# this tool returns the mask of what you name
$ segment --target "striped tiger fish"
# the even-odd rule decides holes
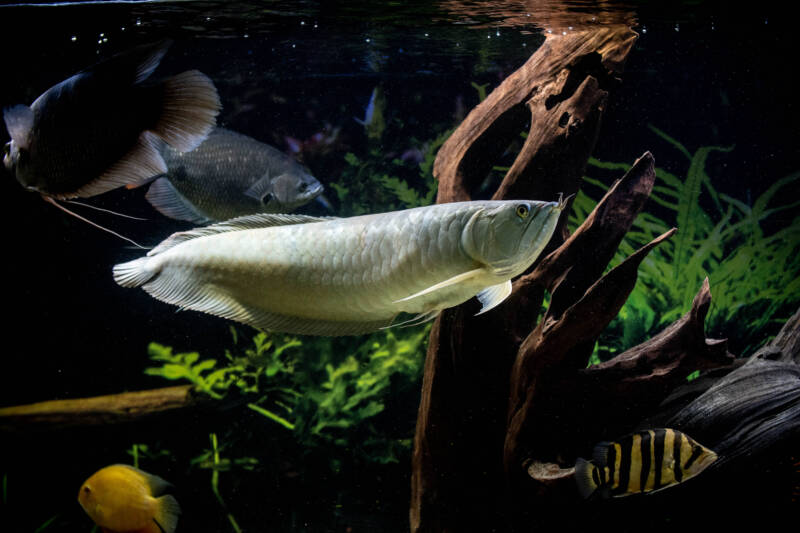
[[[442,310],[477,296],[485,313],[503,301],[511,292],[511,279],[528,269],[551,238],[566,201],[553,202],[513,200],[447,203],[399,211],[346,218],[325,218],[296,215],[250,215],[207,227],[172,235],[142,258],[114,266],[114,280],[123,287],[141,287],[158,300],[276,332],[329,336],[362,334],[394,325],[400,313],[413,315],[400,324],[411,325],[433,319]]]
[[[653,493],[676,485],[699,474],[717,460],[717,454],[678,430],[666,428],[639,431],[626,436],[615,442],[601,442],[594,447],[592,462],[578,457],[575,467],[575,477],[579,491],[585,499],[599,494],[603,498],[627,496],[638,493]]]

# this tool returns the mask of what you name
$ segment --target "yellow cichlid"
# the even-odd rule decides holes
[[[511,279],[525,271],[541,253],[553,233],[564,203],[524,200],[459,202],[349,218],[323,218],[293,215],[252,215],[196,230],[174,234],[142,258],[114,266],[114,281],[125,287],[140,287],[159,300],[273,331],[314,335],[351,335],[365,333],[394,325],[400,312],[414,316],[402,323],[420,323],[434,318],[442,310],[477,296],[483,305],[481,313],[494,308],[511,293]]]
[[[163,494],[170,485],[165,480],[128,465],[116,464],[101,469],[86,480],[81,487],[78,496],[79,503],[95,523],[106,533],[174,533],[181,507],[173,496]]]

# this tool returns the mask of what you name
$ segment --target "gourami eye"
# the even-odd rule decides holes
[[[521,204],[516,207],[516,213],[520,218],[524,219],[529,215],[529,211],[530,211],[527,205]]]

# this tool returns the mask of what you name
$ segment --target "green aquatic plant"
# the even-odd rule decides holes
[[[387,157],[387,153],[401,154],[406,147],[401,145],[391,152],[382,146],[373,146],[360,156],[351,152],[345,153],[344,160],[346,165],[340,174],[337,182],[330,183],[330,187],[336,194],[339,206],[339,216],[350,216],[430,205],[434,202],[438,184],[433,177],[433,166],[437,151],[454,130],[450,128],[428,141],[420,141],[414,138],[410,138],[410,145],[420,147],[421,156],[417,163],[413,158],[407,162],[399,157]]]
[[[410,437],[394,439],[384,434],[379,425],[373,423],[377,416],[385,411],[393,393],[416,382],[421,375],[423,347],[427,339],[429,327],[414,329],[400,337],[389,331],[370,338],[338,364],[328,363],[324,367],[326,379],[297,398],[296,406],[298,439],[305,446],[333,445],[356,451],[363,459],[377,463],[397,462],[403,450],[410,450]]]
[[[661,168],[656,168],[656,182],[651,197],[653,207],[640,214],[621,244],[612,266],[641,246],[674,226],[679,227],[676,236],[655,249],[642,264],[639,271],[639,281],[616,319],[610,326],[597,349],[599,359],[605,359],[648,338],[687,311],[694,295],[705,277],[709,278],[713,296],[707,327],[713,336],[727,336],[735,350],[748,354],[767,339],[797,305],[800,298],[800,230],[797,201],[780,201],[780,192],[800,179],[800,172],[793,173],[775,182],[750,204],[716,190],[706,169],[708,158],[713,153],[729,153],[734,147],[704,146],[692,153],[683,145],[657,128],[650,126],[653,132],[683,155],[689,161],[686,176],[681,178]],[[603,181],[587,177],[583,188],[574,200],[570,224],[574,228],[585,219],[607,187]],[[590,159],[589,165],[598,170],[625,171],[631,166]],[[596,195],[585,190],[598,190]]]
[[[148,348],[149,356],[153,361],[165,363],[160,367],[149,367],[144,370],[146,375],[157,376],[172,380],[185,379],[193,383],[199,391],[207,394],[216,399],[222,399],[224,395],[219,392],[227,390],[236,378],[234,374],[237,369],[233,367],[227,367],[211,372],[218,362],[213,359],[205,359],[198,362],[200,355],[196,352],[173,354],[171,347],[163,346],[157,343],[151,343]]]
[[[403,476],[410,456],[423,363],[430,325],[381,331],[362,337],[297,337],[260,332],[252,336],[241,334],[241,330],[231,326],[232,345],[217,357],[181,352],[153,342],[149,351],[154,364],[147,373],[164,379],[190,383],[225,410],[225,432],[209,427],[210,448],[199,450],[193,441],[175,441],[170,445],[173,470],[184,457],[205,483],[205,471],[210,469],[213,498],[220,505],[220,528],[236,531],[245,510],[232,494],[247,487],[290,500],[297,489],[301,499],[322,498],[337,515],[341,507],[374,506],[380,497],[376,495],[366,502],[352,484],[352,476]],[[212,380],[211,375],[224,369],[223,378]],[[145,448],[136,445],[140,457]],[[169,365],[181,365],[180,371]]]
[[[172,354],[172,348],[155,343],[149,345],[148,350],[151,360],[165,363],[159,367],[149,367],[144,370],[145,374],[173,380],[185,379],[194,384],[197,390],[217,399],[222,399],[230,388],[235,387],[244,393],[258,392],[258,382],[262,373],[268,378],[280,371],[290,370],[281,358],[287,349],[303,345],[300,341],[294,338],[287,338],[277,345],[275,339],[263,333],[253,337],[253,347],[246,349],[242,357],[234,357],[229,350],[225,354],[228,365],[217,368],[218,360],[211,358],[201,360],[198,352]]]
[[[436,190],[435,182],[426,170],[430,164],[428,160],[430,152],[441,145],[428,145],[419,167],[418,178],[410,174],[408,164],[396,158],[387,161],[383,155],[383,151],[376,148],[369,151],[367,157],[361,158],[350,152],[345,155],[347,166],[341,174],[338,181],[329,185],[335,191],[339,202],[339,211],[342,216],[353,216],[362,214],[430,205],[433,201]],[[409,185],[411,181],[418,182],[420,185]],[[406,175],[406,179],[396,174]]]
[[[483,84],[478,84],[475,82],[470,82],[471,86],[477,91],[478,95],[479,103],[486,99],[487,93],[487,87],[491,84],[487,83]]]
[[[39,533],[46,530],[55,522],[58,517],[58,515],[54,515],[45,521],[32,532],[35,533]]]
[[[126,453],[131,456],[132,463],[134,467],[139,468],[139,461],[140,457],[148,460],[149,461],[157,461],[171,456],[170,451],[162,449],[151,448],[149,445],[142,443],[134,443],[129,450],[126,450]]]
[[[258,460],[253,458],[248,457],[235,460],[226,459],[221,458],[220,449],[216,433],[209,433],[209,439],[212,447],[200,456],[192,460],[192,464],[207,469],[211,469],[211,489],[217,501],[223,509],[232,528],[237,533],[241,533],[241,529],[222,496],[219,489],[219,474],[230,470],[232,463],[245,469],[251,469],[258,464]]]
[[[394,391],[415,387],[421,374],[423,353],[429,327],[403,329],[401,334],[386,330],[367,336],[352,349],[340,351],[342,341],[325,338],[298,338],[261,332],[254,336],[250,346],[226,350],[223,359],[201,359],[197,352],[173,354],[172,348],[152,342],[149,349],[151,359],[163,365],[145,369],[146,374],[173,380],[185,380],[194,384],[197,390],[215,399],[222,399],[233,393],[243,396],[249,409],[291,432],[298,443],[309,448],[332,445],[344,448],[357,448],[363,461],[381,463],[397,461],[401,450],[410,447],[409,434],[394,438],[385,436],[374,422],[384,411]],[[238,333],[233,329],[234,345],[238,344]]]

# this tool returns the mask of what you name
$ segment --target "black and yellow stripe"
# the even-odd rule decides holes
[[[629,435],[616,442],[605,442],[598,444],[595,448],[592,462],[580,460],[580,469],[576,466],[576,479],[582,494],[591,494],[598,490],[604,495],[620,497],[632,494],[653,492],[679,483],[698,473],[716,459],[716,455],[680,431],[667,428],[659,428],[640,431]]]

